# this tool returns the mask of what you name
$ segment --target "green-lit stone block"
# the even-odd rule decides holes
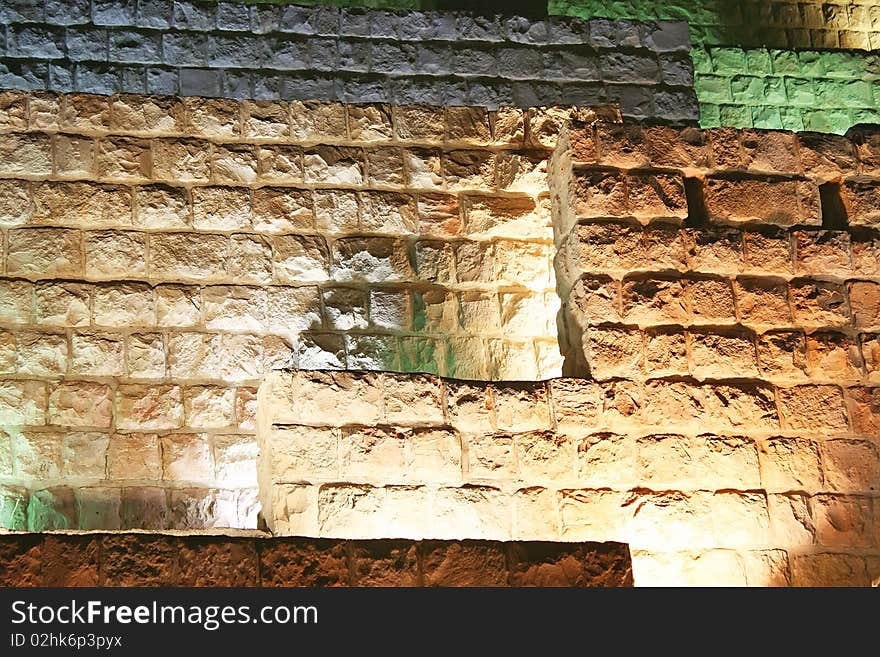
[[[798,107],[806,106],[811,107],[816,104],[816,98],[813,89],[813,80],[806,78],[785,77],[784,79],[788,101],[790,105]]]
[[[722,105],[720,108],[720,125],[730,127],[752,127],[752,121],[751,108],[743,105]]]
[[[771,57],[768,51],[763,49],[754,49],[746,51],[746,70],[750,73],[755,75],[764,74],[770,74],[772,71]]]
[[[859,61],[861,58],[850,53],[844,52],[825,52],[820,54],[821,59],[825,69],[825,75],[829,77],[847,78],[848,79],[852,77],[853,69],[857,67],[862,69],[862,62]]]
[[[406,337],[402,339],[401,358],[401,369],[405,372],[419,372],[433,374],[441,374],[439,365],[442,360],[442,351],[435,340],[428,338]]]
[[[785,130],[799,132],[805,129],[803,120],[802,109],[791,107],[780,107],[779,110],[783,129]]]
[[[708,51],[701,48],[693,48],[690,53],[694,68],[694,73],[712,73],[712,62]]]
[[[838,107],[841,103],[847,106],[854,106],[871,107],[874,103],[872,89],[876,84],[865,80],[853,79],[846,81],[839,81],[834,85],[838,94]]]
[[[868,108],[860,108],[851,110],[851,121],[852,125],[868,123],[880,124],[880,107],[876,107],[872,109]]]
[[[711,128],[721,126],[721,122],[720,107],[717,105],[700,102],[700,126],[703,128]]]
[[[765,78],[739,75],[732,77],[730,81],[731,95],[734,103],[745,104],[753,104],[757,102],[763,102],[763,97],[765,90]]]
[[[796,52],[787,50],[770,50],[769,53],[772,63],[772,70],[775,75],[799,75],[801,72],[801,66]]]
[[[71,490],[64,488],[57,488],[34,491],[30,497],[27,511],[28,529],[32,531],[44,531],[73,528],[73,496]]]
[[[764,90],[764,101],[768,104],[776,105],[780,106],[788,103],[784,82],[784,79],[780,77],[769,77],[764,79],[765,83]]]
[[[823,53],[812,51],[803,51],[798,53],[798,58],[800,63],[801,75],[809,77],[824,77],[826,72],[823,57]]]
[[[737,74],[746,70],[745,50],[737,48],[713,48],[710,52],[713,63],[713,70],[717,73]]]
[[[774,130],[783,129],[783,121],[780,112],[779,107],[775,106],[762,106],[752,108],[752,126],[761,129]]]
[[[0,489],[0,528],[11,530],[26,530],[28,521],[27,515],[28,503],[28,494],[26,490],[12,487]]]
[[[694,88],[699,102],[718,103],[729,103],[732,99],[730,85],[730,78],[722,76],[706,75],[705,74],[696,76]]]

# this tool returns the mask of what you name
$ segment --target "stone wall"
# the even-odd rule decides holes
[[[91,533],[87,534],[0,535],[0,586],[121,586],[252,587],[419,586],[558,586],[585,587],[633,586],[628,548],[619,544],[525,542],[507,543],[484,541],[343,541],[271,538],[261,535],[217,536],[180,536],[139,533]]]
[[[408,107],[6,92],[0,97],[0,230],[5,246],[0,272],[0,321],[2,325],[0,480],[4,485],[3,526],[30,529],[211,526],[254,527],[256,522],[254,411],[256,389],[265,370],[283,366],[411,371],[481,379],[539,379],[560,374],[546,160],[566,112]]]
[[[624,116],[682,121],[697,119],[686,25],[674,22],[584,21],[559,16],[542,20],[513,16],[481,16],[458,12],[359,10],[235,3],[108,0],[40,0],[0,3],[0,22],[7,24],[5,39],[0,39],[0,87],[63,92],[159,94],[283,100],[331,100],[351,103],[374,102],[443,106],[526,107],[563,104],[585,106],[619,102]]]
[[[856,141],[830,136],[725,129],[704,131],[597,124],[575,128],[560,140],[551,175],[558,247],[557,265],[565,320],[561,338],[567,374],[591,377],[595,400],[626,400],[613,421],[585,426],[608,431],[588,439],[587,462],[598,469],[586,490],[560,499],[564,536],[627,539],[633,548],[636,582],[744,583],[807,582],[825,578],[862,584],[878,572],[880,389],[878,334],[880,327],[880,226],[877,134]],[[598,392],[603,388],[617,391],[615,398]]]

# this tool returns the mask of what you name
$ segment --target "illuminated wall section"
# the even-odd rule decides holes
[[[694,89],[700,104],[700,124],[704,127],[722,126],[814,131],[842,134],[855,124],[880,122],[880,98],[878,94],[880,71],[880,7],[872,0],[844,0],[828,2],[808,2],[792,0],[683,0],[669,2],[589,0],[549,0],[549,13],[590,18],[686,21],[693,45]]]

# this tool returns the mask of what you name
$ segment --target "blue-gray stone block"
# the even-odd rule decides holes
[[[5,59],[0,62],[0,87],[27,90],[38,90],[47,88],[48,74],[48,64],[41,62],[25,62]]]
[[[505,80],[491,79],[468,80],[468,105],[481,106],[491,109],[496,109],[501,106],[506,105],[511,105],[513,101],[513,96],[511,83]]]
[[[48,59],[60,59],[65,57],[66,48],[63,28],[32,24],[10,26],[7,37],[7,52],[9,56],[23,58]]]
[[[275,100],[280,98],[283,90],[283,76],[278,74],[274,74],[263,71],[255,71],[252,76],[253,99],[260,100]]]
[[[336,39],[317,37],[308,38],[309,59],[313,68],[320,71],[333,71],[339,68],[339,58],[338,43]]]
[[[459,39],[481,41],[498,42],[503,40],[502,33],[502,28],[500,18],[496,16],[485,16],[462,14],[457,17],[456,28]]]
[[[555,16],[550,16],[546,22],[548,31],[548,35],[547,39],[549,44],[562,45],[589,44],[589,23],[580,19]]]
[[[109,35],[109,61],[114,62],[151,64],[156,63],[161,63],[161,33],[157,31],[153,32],[128,30],[110,30]]]
[[[371,43],[366,40],[340,40],[338,43],[338,70],[359,73],[365,73],[370,70],[371,52]]]
[[[172,17],[172,22],[175,27],[179,29],[198,31],[204,31],[213,30],[216,26],[216,4],[209,2],[194,2],[175,0],[173,4]]]
[[[563,86],[559,84],[551,82],[533,80],[531,81],[521,81],[512,83],[513,91],[513,104],[522,107],[531,107],[545,105],[558,105],[563,103]]]
[[[175,95],[179,94],[179,77],[177,69],[149,67],[146,72],[146,77],[147,93],[157,95]]]
[[[654,94],[654,105],[656,117],[678,122],[696,122],[699,118],[699,109],[696,97],[693,89],[661,89]]]
[[[207,42],[207,63],[210,67],[223,68],[229,67],[242,68],[258,68],[263,65],[265,52],[266,42],[265,38],[248,34],[229,34],[225,35],[209,36]]]
[[[167,65],[174,66],[200,66],[205,65],[208,39],[206,35],[192,32],[169,32],[162,35],[163,62]]]
[[[394,39],[398,39],[398,29],[399,16],[397,13],[385,10],[377,10],[370,13],[370,34],[373,38]]]
[[[415,44],[387,41],[377,41],[372,43],[371,52],[370,72],[379,73],[404,75],[416,72],[417,48]]]
[[[285,35],[284,37],[275,39],[267,39],[263,59],[263,64],[267,69],[288,70],[305,70],[310,68],[310,55],[308,42],[304,39]]]
[[[215,69],[210,69],[182,68],[179,72],[179,83],[181,96],[203,96],[216,97],[220,95],[221,77],[222,71]]]
[[[601,80],[599,61],[595,53],[588,47],[580,46],[576,48],[546,50],[544,60],[544,78],[549,79],[558,79],[582,81],[596,81]]]
[[[223,72],[221,83],[221,96],[228,98],[233,98],[239,100],[249,99],[253,97],[252,86],[252,72],[244,70],[229,69]]]
[[[445,97],[443,92],[442,81],[430,78],[391,78],[391,99],[393,103],[402,105],[415,104],[420,104],[436,106],[443,106]]]
[[[613,49],[624,47],[638,47],[642,46],[639,26],[637,22],[603,19],[593,19],[589,23],[590,43],[595,47]]]
[[[600,83],[578,82],[567,82],[561,84],[562,92],[562,104],[580,106],[587,106],[607,103],[607,95],[605,86]]]
[[[338,95],[341,101],[347,103],[378,103],[386,101],[389,97],[388,84],[388,78],[381,76],[349,76],[337,80]]]
[[[91,19],[91,5],[90,0],[45,0],[45,19],[47,23],[55,25],[76,25],[89,23]]]
[[[120,88],[119,77],[119,70],[110,66],[98,64],[81,64],[76,65],[75,74],[75,87],[78,92],[106,95],[111,95],[118,92]]]
[[[142,94],[146,93],[146,69],[142,67],[127,67],[120,70],[121,78],[121,82],[120,91],[124,93],[138,94]]]
[[[542,20],[537,20],[519,16],[512,16],[504,19],[502,25],[505,39],[514,43],[519,43],[533,45],[543,45],[549,43],[550,31],[548,23]]]
[[[339,35],[340,29],[340,22],[339,9],[334,7],[327,7],[317,6],[312,8],[312,12],[311,23],[314,29],[314,34],[318,35],[335,37]]]
[[[7,24],[15,22],[41,22],[44,18],[44,4],[38,0],[3,0],[0,4],[0,23]],[[13,72],[8,75],[15,75]]]
[[[251,27],[250,7],[247,5],[235,2],[218,2],[216,9],[216,24],[218,29],[224,31],[249,31]]]
[[[285,75],[282,80],[282,98],[288,100],[331,100],[336,98],[335,82],[333,77],[328,75],[317,75],[310,72],[298,75]]]
[[[106,61],[108,54],[108,32],[105,28],[97,27],[78,27],[67,29],[66,34],[67,58],[73,62],[80,61]]]
[[[48,74],[48,82],[47,89],[61,93],[68,93],[75,90],[74,79],[74,72],[72,66],[68,64],[56,64],[54,63],[49,65]]]
[[[141,27],[161,29],[166,29],[172,25],[172,0],[138,0],[137,9],[136,24]]]
[[[261,34],[280,31],[280,19],[285,8],[271,5],[258,4],[251,7],[251,30],[256,33]]]
[[[93,0],[92,5],[92,21],[95,25],[118,26],[131,26],[135,24],[136,12],[136,0]]]

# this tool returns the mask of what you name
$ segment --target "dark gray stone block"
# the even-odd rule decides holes
[[[67,93],[75,91],[73,67],[67,63],[58,64],[54,63],[49,65],[48,74],[48,82],[47,89],[61,93]]]
[[[327,7],[315,6],[312,10],[311,22],[314,28],[314,34],[334,37],[339,35],[340,22],[339,9],[334,7]]]
[[[172,24],[172,0],[138,0],[136,22],[138,26],[151,28],[166,29]]]
[[[218,2],[216,9],[216,24],[218,29],[224,31],[249,31],[251,28],[251,19],[249,6],[238,2]]]
[[[688,24],[683,21],[659,21],[642,24],[642,29],[645,46],[657,52],[689,52],[691,45]]]
[[[563,103],[563,85],[551,82],[535,80],[536,81],[521,81],[512,83],[513,91],[513,99],[514,105],[521,107],[532,107],[546,105],[558,105]]]
[[[576,18],[552,16],[546,20],[548,35],[547,40],[549,44],[564,45],[586,44],[589,43],[589,22]]]
[[[41,62],[32,62],[3,59],[0,63],[0,87],[27,90],[38,90],[47,88],[48,74],[48,64]]]
[[[608,98],[605,85],[601,83],[577,82],[572,82],[561,83],[562,93],[562,104],[580,106],[586,106],[602,104],[608,102]]]
[[[92,5],[92,22],[96,25],[119,26],[130,26],[135,24],[136,12],[136,0],[93,0]]]
[[[418,75],[449,75],[456,71],[453,62],[454,45],[447,42],[431,42],[418,45],[416,52],[416,58],[415,69]]]
[[[464,40],[470,40],[494,42],[503,41],[501,24],[499,16],[485,16],[462,14],[457,17],[456,26],[458,38]]]
[[[655,117],[677,122],[696,123],[699,119],[699,107],[693,89],[660,89],[654,96]]]
[[[621,47],[638,47],[642,45],[639,27],[639,23],[631,21],[626,21],[606,19],[594,19],[589,22],[590,42],[594,47],[614,49]]]
[[[543,45],[549,43],[550,30],[546,21],[527,18],[519,16],[506,17],[503,21],[503,34],[506,40],[516,43],[535,45]]]
[[[255,71],[252,75],[252,81],[253,99],[260,100],[275,100],[281,97],[283,89],[283,76],[263,71]]]
[[[681,56],[683,57],[673,59],[668,57],[660,59],[661,73],[661,80],[666,84],[674,86],[693,86],[694,80],[693,63],[689,56]]]
[[[280,31],[280,19],[283,11],[288,8],[270,5],[259,4],[251,7],[251,30],[256,33],[261,34]]]
[[[163,61],[166,65],[177,66],[203,66],[206,62],[206,55],[208,48],[208,37],[204,34],[185,32],[168,32],[162,35],[162,43]]]
[[[580,46],[564,49],[559,48],[544,51],[544,74],[538,78],[586,81],[596,81],[601,80],[601,75],[598,58],[595,52],[587,46]]]
[[[66,32],[66,39],[67,57],[72,61],[103,61],[107,59],[108,53],[108,33],[105,28],[95,27],[79,27],[75,28],[68,28]]]
[[[204,96],[215,97],[220,95],[220,91],[221,71],[216,69],[192,68],[182,68],[179,72],[180,93],[184,96]]]
[[[607,84],[606,88],[609,102],[615,102],[620,104],[621,114],[625,117],[642,120],[654,116],[653,105],[653,89],[647,86],[620,84]]]
[[[621,52],[605,52],[600,57],[600,66],[602,74],[604,80],[614,82],[622,82],[651,84],[659,81],[660,69],[656,56],[645,51],[641,54]]]
[[[91,19],[91,5],[90,0],[45,0],[45,19],[47,23],[55,25],[76,25],[89,23]],[[33,4],[40,4],[36,2]]]
[[[504,105],[511,105],[513,101],[512,84],[506,80],[490,79],[468,80],[468,105],[482,106],[492,110]]]
[[[370,11],[370,33],[373,38],[394,39],[398,39],[398,31],[399,15],[394,12],[384,10]]]
[[[118,69],[107,65],[95,64],[77,64],[75,71],[75,87],[78,92],[107,95],[111,95],[118,92],[120,88]]]
[[[11,25],[7,34],[7,52],[9,56],[21,58],[50,59],[60,59],[65,57],[66,48],[63,28],[51,26],[33,24]]]
[[[446,106],[467,106],[469,95],[468,80],[461,77],[451,77],[443,81],[445,92],[445,102]]]
[[[161,33],[157,31],[153,32],[128,30],[112,30],[109,34],[109,61],[114,62],[151,64],[156,63],[161,63]]]
[[[221,83],[221,93],[223,97],[241,100],[248,99],[253,97],[252,86],[252,72],[243,70],[230,69],[223,72]]]
[[[482,48],[477,46],[456,44],[453,50],[455,72],[460,75],[481,75],[490,76],[497,73],[497,63],[494,50],[488,45]]]
[[[370,37],[370,18],[371,12],[361,8],[342,8],[340,11],[340,30],[339,32],[340,36],[347,36]]]
[[[390,82],[391,86],[391,102],[398,104],[419,104],[437,106],[443,106],[445,101],[442,79],[407,77],[405,78],[392,78]]]
[[[142,67],[127,67],[120,70],[121,82],[120,91],[124,93],[141,94],[146,93],[146,68]]]
[[[173,7],[172,21],[174,26],[179,29],[198,31],[202,31],[213,30],[216,25],[216,4],[211,2],[192,2],[184,0],[174,0]]]
[[[310,35],[316,33],[312,20],[314,9],[310,7],[291,5],[283,8],[277,20],[278,29],[282,32],[303,35]]]
[[[175,95],[179,94],[179,77],[177,69],[151,67],[146,70],[146,82],[148,94],[163,95]]]
[[[497,76],[511,79],[534,79],[545,69],[542,50],[525,46],[505,46],[500,47],[496,50],[497,66]]]

